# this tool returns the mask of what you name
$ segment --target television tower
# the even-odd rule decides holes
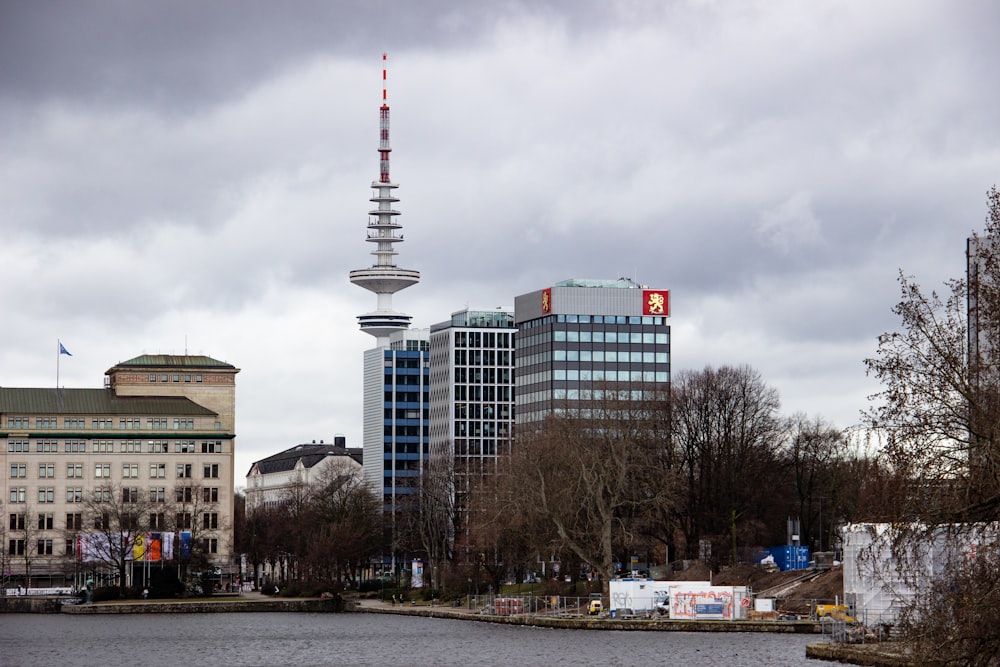
[[[401,213],[391,205],[400,200],[391,192],[399,186],[390,180],[389,155],[391,151],[389,139],[389,107],[387,103],[386,76],[386,54],[383,54],[383,100],[380,109],[380,135],[378,151],[380,155],[380,174],[378,180],[372,182],[373,195],[369,201],[377,203],[377,208],[370,211],[366,241],[377,244],[375,250],[370,253],[376,257],[376,263],[368,268],[350,271],[350,282],[377,294],[377,310],[357,316],[361,330],[376,337],[380,346],[388,346],[391,333],[409,328],[412,316],[392,310],[392,294],[419,282],[421,276],[418,271],[400,268],[395,265],[394,258],[398,253],[394,250],[394,244],[404,241],[402,235],[396,233],[403,228],[395,219]]]

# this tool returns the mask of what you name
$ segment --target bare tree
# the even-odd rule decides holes
[[[631,400],[632,393],[602,388],[585,413],[576,416],[552,415],[539,430],[522,432],[517,435],[509,469],[510,481],[520,481],[519,497],[510,499],[511,504],[517,503],[518,511],[535,518],[551,531],[555,548],[565,548],[581,561],[588,563],[599,571],[606,594],[616,559],[616,547],[628,542],[635,533],[635,518],[672,491],[660,463],[668,414],[665,397],[652,396],[647,400]]]
[[[115,485],[98,486],[84,497],[83,506],[85,513],[84,555],[84,559],[103,563],[117,573],[121,596],[125,595],[128,568],[136,553],[136,548],[142,537],[148,530],[148,516],[151,505],[148,496],[134,488]]]
[[[773,491],[780,486],[777,452],[781,439],[781,423],[778,417],[779,399],[777,391],[764,383],[759,373],[748,366],[731,367],[725,366],[718,369],[707,368],[699,372],[682,372],[677,374],[672,393],[672,432],[685,479],[684,540],[688,557],[695,557],[700,539],[711,539],[730,552],[730,558],[735,560],[740,526],[746,526],[744,537],[759,543],[765,536],[763,527],[774,522],[768,520],[768,511],[775,506]]]
[[[432,590],[440,587],[439,573],[451,555],[455,532],[456,509],[455,505],[453,460],[441,458],[430,462],[421,477],[420,512],[419,531],[423,547],[428,559],[427,566],[430,572],[430,583]]]
[[[927,664],[995,664],[1000,647],[1000,637],[989,620],[1000,614],[996,560],[998,544],[995,522],[1000,511],[1000,253],[1000,197],[995,186],[988,193],[985,235],[973,234],[968,243],[967,279],[948,280],[945,293],[925,292],[913,278],[900,273],[901,300],[892,310],[900,319],[900,329],[880,335],[876,355],[865,362],[869,373],[881,382],[883,389],[872,397],[874,405],[866,414],[867,425],[884,439],[883,457],[892,476],[887,482],[887,504],[892,525],[887,545],[894,557],[898,577],[920,592],[904,617],[907,638],[914,642],[916,659]],[[911,567],[915,558],[934,558],[967,550],[971,544],[983,557],[949,557],[933,571],[944,573],[932,579],[918,575],[930,570]],[[972,591],[973,583],[988,593],[985,598]],[[974,600],[983,605],[976,610],[966,603]]]
[[[361,565],[377,552],[381,541],[381,507],[379,498],[350,467],[334,463],[324,468],[313,483],[313,490],[309,502],[309,533],[305,558],[319,578],[326,581],[355,580]]]

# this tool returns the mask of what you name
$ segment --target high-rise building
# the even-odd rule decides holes
[[[364,471],[366,484],[382,496],[385,512],[410,508],[419,493],[420,478],[428,458],[428,416],[429,402],[428,333],[426,329],[398,331],[391,336],[389,346],[366,350],[364,360]]]
[[[519,429],[557,413],[587,417],[592,406],[603,400],[607,391],[614,391],[617,399],[646,400],[670,388],[670,366],[669,292],[665,289],[649,289],[623,277],[616,280],[571,279],[515,298],[515,324],[517,328],[515,369],[516,423]]]
[[[143,355],[116,365],[106,371],[105,388],[0,388],[0,465],[6,474],[0,477],[0,499],[4,507],[3,571],[25,586],[29,574],[33,587],[82,587],[82,579],[92,577],[98,585],[118,583],[108,540],[109,529],[126,541],[130,565],[124,584],[139,585],[151,567],[198,555],[228,578],[232,572],[234,497],[235,377],[239,369],[206,356]],[[154,551],[142,549],[142,540],[154,537],[159,547]]]
[[[427,456],[426,413],[427,331],[408,332],[412,316],[392,310],[392,295],[420,281],[420,272],[398,267],[395,263],[395,245],[403,241],[402,226],[396,219],[401,213],[392,207],[399,199],[392,193],[399,186],[390,179],[390,110],[387,100],[385,54],[383,54],[383,96],[380,111],[379,149],[380,163],[379,178],[372,182],[374,209],[370,211],[366,241],[375,244],[375,265],[350,272],[351,282],[377,294],[377,309],[358,317],[361,330],[375,337],[378,345],[364,353],[364,399],[363,444],[366,482],[372,490],[382,494],[387,508],[395,510],[397,496],[412,495],[419,486],[419,475]]]
[[[465,309],[452,313],[451,319],[432,326],[430,332],[430,380],[431,384],[429,426],[431,461],[450,462],[454,477],[455,503],[460,512],[465,505],[470,486],[478,479],[495,471],[499,456],[509,453],[511,432],[514,418],[514,344],[515,334],[513,309],[500,307],[495,309]]]

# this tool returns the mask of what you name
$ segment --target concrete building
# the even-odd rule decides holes
[[[297,488],[310,486],[320,481],[333,472],[347,472],[361,479],[363,475],[362,461],[363,455],[361,448],[346,448],[346,439],[342,436],[336,436],[333,443],[316,442],[300,444],[268,457],[254,462],[246,476],[246,503],[248,512],[260,507],[274,506],[286,501]]]
[[[3,571],[21,586],[29,573],[33,586],[80,586],[83,576],[112,577],[111,571],[90,557],[96,534],[108,527],[107,512],[97,513],[94,498],[125,509],[137,508],[129,534],[173,536],[188,554],[196,551],[225,576],[232,565],[234,494],[235,378],[240,369],[206,356],[143,355],[116,365],[107,371],[104,389],[0,388],[0,429],[3,478],[0,501],[3,505]]]
[[[460,512],[465,506],[470,487],[477,478],[495,472],[498,458],[509,452],[514,416],[514,353],[515,333],[513,308],[498,307],[494,309],[464,309],[452,313],[450,320],[433,325],[430,331],[430,378],[429,443],[431,460],[451,463],[454,476],[455,503]]]
[[[515,369],[516,425],[521,428],[555,413],[564,413],[586,417],[590,408],[612,390],[633,400],[639,400],[670,389],[670,365],[669,291],[664,289],[650,289],[623,277],[616,280],[571,279],[515,298],[515,324],[517,328]]]

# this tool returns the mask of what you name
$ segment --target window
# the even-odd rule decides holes
[[[54,487],[39,487],[38,492],[38,503],[55,503],[55,491]]]
[[[207,442],[201,442],[201,453],[222,453],[222,445],[221,441],[209,441]]]
[[[120,418],[119,423],[120,429],[125,430],[133,430],[141,428],[141,418]]]
[[[70,556],[74,556],[76,553],[76,538],[65,538],[65,555]]]
[[[218,502],[218,487],[203,487],[203,502],[211,502],[213,503]]]
[[[111,477],[111,473],[110,471],[111,467],[111,463],[96,463],[95,466],[95,478],[102,478],[106,479]]]
[[[164,430],[168,428],[168,422],[167,418],[163,417],[164,418],[147,418],[147,429],[153,430],[156,429],[162,429]]]
[[[50,513],[41,513],[38,517],[38,530],[52,530],[54,527],[54,514]]]
[[[58,453],[58,442],[53,440],[41,440],[36,442],[36,451],[40,453]]]
[[[38,474],[39,478],[55,478],[55,467],[53,463],[39,463],[39,469]]]
[[[162,530],[166,528],[165,514],[161,512],[159,513],[154,512],[149,514],[149,527],[153,530]]]
[[[219,464],[204,464],[203,469],[204,474],[204,478],[219,478]]]
[[[92,451],[96,453],[114,453],[114,442],[107,440],[97,440],[99,441],[94,441]]]
[[[9,542],[9,546],[8,555],[16,555],[23,556],[25,552],[25,541],[22,539],[10,539]]]
[[[22,463],[11,463],[10,466],[10,479],[22,478],[26,478],[26,464]]]
[[[148,441],[148,453],[166,453],[169,451],[168,447],[168,443],[165,441]]]
[[[9,514],[9,530],[25,530],[25,514],[21,513],[22,514]]]
[[[37,551],[38,555],[52,555],[53,551],[53,543],[51,539],[39,539],[37,542]]]
[[[141,453],[142,450],[141,445],[141,441],[132,440],[121,441],[120,450],[121,453]]]
[[[137,463],[122,463],[122,478],[138,478],[139,474],[138,473],[139,468]]]
[[[13,417],[9,416],[7,420],[7,424],[8,428],[23,429],[29,429],[29,417]]]
[[[79,503],[83,502],[83,487],[67,487],[66,502],[69,503]]]
[[[92,418],[92,427],[96,429],[113,429],[113,420],[110,418]]]
[[[9,492],[9,503],[25,503],[26,499],[27,491],[25,487],[10,487]]]
[[[165,487],[150,487],[150,503],[165,503]]]
[[[105,513],[96,514],[94,518],[94,528],[97,530],[101,530],[106,527],[110,527],[110,519],[109,514],[105,512]]]
[[[188,503],[192,502],[192,487],[175,487],[175,498],[177,502],[183,502]]]
[[[182,530],[185,529],[191,529],[192,519],[191,513],[185,513],[177,513],[175,517],[175,527]]]
[[[82,514],[78,513],[66,513],[66,530],[82,530],[83,523],[82,520]]]
[[[70,441],[66,441],[64,449],[66,453],[86,453],[86,441],[78,441],[72,440]]]
[[[139,494],[137,487],[122,487],[122,503],[134,503],[138,502]]]
[[[202,541],[202,545],[203,553],[208,553],[213,554],[217,553],[218,549],[218,540],[214,538],[204,538]]]
[[[192,474],[192,464],[177,464],[176,468],[177,474],[177,478],[191,478]]]
[[[180,441],[175,444],[175,453],[195,453],[195,441]]]
[[[8,452],[30,452],[30,443],[28,440],[8,439]]]
[[[67,463],[67,478],[83,478],[83,463]]]
[[[194,430],[194,418],[174,418],[173,423],[173,430]]]
[[[79,417],[65,417],[64,420],[64,427],[67,428],[80,429],[85,428],[85,418]]]
[[[207,512],[203,514],[203,529],[218,529],[218,513],[213,513]]]
[[[150,478],[165,478],[166,463],[150,463],[149,472]]]
[[[94,488],[94,502],[111,502],[111,487],[107,486],[102,486]]]

